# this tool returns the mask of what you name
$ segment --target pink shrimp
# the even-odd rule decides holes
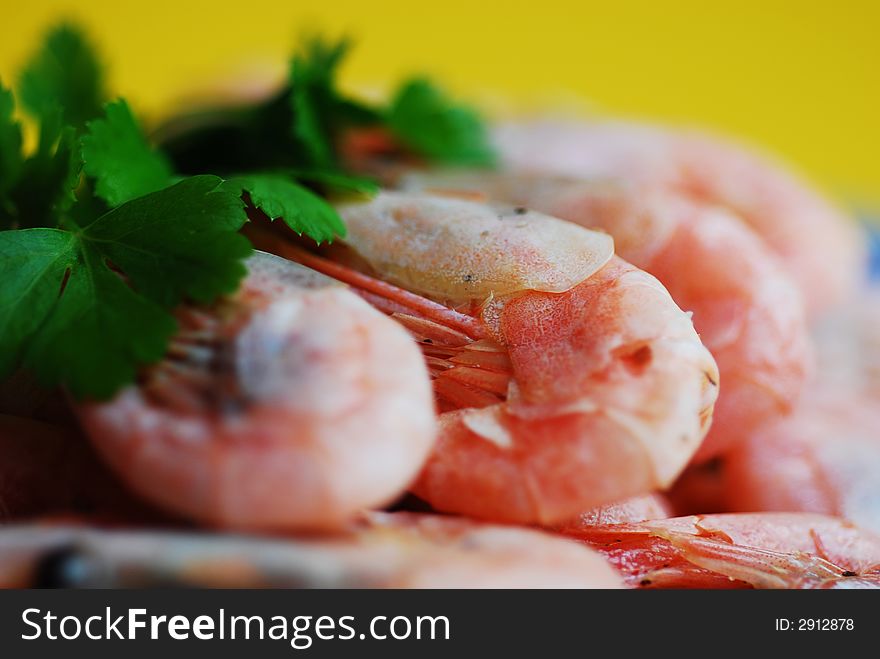
[[[604,554],[623,575],[629,585],[654,588],[880,588],[880,537],[836,518],[803,513],[759,513],[706,515],[647,521],[642,523],[590,526],[569,529],[566,534],[580,539]]]
[[[223,527],[265,529],[337,526],[362,508],[381,505],[399,495],[414,477],[431,448],[436,429],[429,379],[420,354],[404,330],[336,283],[312,271],[267,254],[257,254],[248,261],[249,274],[237,294],[210,309],[184,307],[179,314],[181,329],[164,361],[144,372],[138,384],[125,389],[110,403],[82,405],[80,417],[95,447],[128,485],[146,499],[192,519]]]
[[[156,532],[108,531],[85,526],[52,524],[13,526],[0,529],[0,587],[48,586],[111,587],[177,586],[224,587],[391,588],[622,588],[622,579],[598,553],[567,539],[528,529],[489,525],[458,518],[401,513],[389,514],[371,513],[332,537],[270,539],[228,535]]]
[[[696,198],[727,207],[745,220],[782,259],[802,290],[810,313],[815,314],[852,298],[864,277],[866,257],[865,243],[855,223],[804,180],[770,157],[742,148],[734,143],[692,132],[683,132],[674,136],[673,150],[677,155],[676,159],[679,188]]]
[[[421,345],[433,377],[434,390],[441,412],[438,445],[412,490],[438,510],[501,521],[553,524],[592,507],[667,487],[696,450],[710,420],[718,383],[715,362],[698,338],[689,319],[656,279],[613,256],[609,237],[538,213],[430,196],[382,193],[369,202],[340,205],[348,230],[346,259],[369,275],[279,242],[268,248],[349,283],[411,330]]]
[[[816,512],[843,516],[871,530],[880,531],[880,489],[876,476],[880,461],[880,299],[875,290],[859,294],[855,304],[836,309],[813,328],[820,379],[810,383],[794,411],[742,436],[724,456],[703,464],[688,467],[668,493],[679,515],[712,512],[780,511]]]
[[[715,412],[716,421],[694,460],[699,463],[720,454],[740,436],[741,429],[757,428],[767,420],[790,411],[807,376],[811,358],[806,321],[798,292],[776,257],[748,227],[724,209],[697,204],[673,192],[614,179],[585,180],[535,173],[444,172],[406,175],[398,181],[402,187],[480,191],[494,198],[537,209],[587,227],[593,227],[610,232],[620,255],[659,278],[682,308],[693,313],[694,326],[717,361],[723,384]],[[607,176],[618,175],[609,159]],[[542,147],[553,151],[555,141]]]
[[[778,420],[743,438],[724,458],[725,466],[721,471],[725,508],[732,511],[756,511],[771,510],[815,512],[838,515],[876,532],[880,532],[880,402],[880,297],[875,292],[861,295],[852,307],[840,309],[824,321],[816,333],[820,379],[809,386],[807,393],[792,415]]]
[[[880,533],[880,400],[849,391],[816,386],[793,415],[767,426],[740,442],[725,458],[723,489],[726,508],[733,511],[799,511],[823,513],[847,518],[867,529]]]
[[[496,141],[506,163],[513,168],[554,172],[593,180],[611,179],[642,188],[660,188],[673,191],[703,205],[725,207],[749,225],[778,256],[800,287],[811,312],[819,312],[851,297],[863,276],[865,249],[854,222],[784,165],[739,145],[694,131],[665,129],[633,123],[606,121],[587,122],[546,120],[506,123],[496,129]]]

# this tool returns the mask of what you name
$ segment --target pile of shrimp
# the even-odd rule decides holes
[[[376,177],[385,186],[376,196],[333,201],[348,230],[344,239],[318,247],[253,210],[245,232],[256,248],[240,291],[209,306],[185,303],[176,311],[179,329],[166,355],[109,402],[74,402],[61,391],[43,391],[20,372],[0,387],[0,586],[134,587],[160,585],[241,587],[880,588],[880,294],[867,291],[862,238],[855,223],[782,163],[706,134],[629,123],[539,119],[499,123],[492,134],[502,164],[495,171],[430,169],[384,135],[364,130],[343,137],[348,168]]]

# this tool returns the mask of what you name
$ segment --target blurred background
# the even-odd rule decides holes
[[[111,1],[29,0],[7,4],[0,30],[0,77],[9,84],[46,27],[65,17],[85,25],[108,65],[112,90],[129,98],[137,109],[152,119],[211,82],[260,70],[260,78],[284,75],[287,57],[300,34],[311,30],[355,36],[358,45],[343,73],[343,83],[352,87],[383,89],[408,72],[429,72],[467,98],[494,107],[508,103],[531,107],[558,103],[622,115],[698,125],[739,136],[780,153],[837,198],[868,215],[880,210],[880,75],[879,2],[868,0],[813,1],[747,0],[726,4],[702,0],[597,2],[553,0],[447,0],[441,3],[416,3],[404,0],[337,0],[330,2],[155,0],[148,2]]]

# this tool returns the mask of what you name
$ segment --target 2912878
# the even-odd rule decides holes
[[[777,618],[775,621],[775,631],[853,631],[855,627],[853,618],[801,618],[797,619]]]

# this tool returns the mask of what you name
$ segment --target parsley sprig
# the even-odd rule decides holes
[[[387,131],[404,148],[432,162],[473,165],[492,162],[482,122],[474,111],[453,103],[425,78],[405,82],[388,107],[371,106],[339,91],[337,72],[349,49],[349,42],[309,39],[292,60],[289,83],[273,97],[252,106],[210,109],[169,122],[155,146],[124,99],[109,101],[100,60],[83,34],[70,24],[52,30],[24,68],[16,93],[0,85],[0,380],[21,367],[35,374],[44,385],[63,385],[76,397],[104,399],[134,380],[138,368],[162,358],[177,327],[171,310],[182,301],[207,303],[236,290],[245,274],[243,262],[253,249],[240,231],[252,208],[320,244],[346,234],[343,222],[325,197],[334,194],[373,194],[377,184],[346,172],[338,150],[341,137],[352,128],[371,125]],[[40,129],[37,147],[26,154],[16,110],[27,112]]]
[[[315,240],[324,242],[344,233],[344,226],[328,203],[289,177],[253,175],[230,182],[213,175],[178,176],[167,156],[153,147],[124,99],[105,103],[100,65],[84,36],[67,24],[51,32],[26,67],[18,89],[23,107],[40,127],[35,152],[25,155],[13,91],[0,85],[0,372],[1,379],[20,367],[32,372],[46,385],[63,384],[76,397],[107,398],[133,380],[139,367],[161,359],[177,327],[171,309],[185,299],[204,304],[236,290],[245,273],[243,261],[253,250],[239,230],[247,220],[245,195]]]
[[[223,189],[221,178],[197,175],[165,189],[133,199],[106,213],[82,229],[67,218],[59,228],[39,228],[0,233],[0,331],[0,373],[7,373],[18,364],[32,371],[45,383],[64,383],[75,396],[107,397],[133,380],[137,365],[160,360],[177,325],[168,310],[185,297],[203,303],[235,290],[245,273],[241,260],[252,251],[248,242],[238,231],[246,219],[241,198]]]
[[[454,101],[439,87],[423,76],[404,80],[395,90],[388,105],[373,105],[344,93],[338,83],[339,70],[351,48],[351,42],[345,37],[334,42],[314,37],[305,40],[304,45],[293,57],[287,84],[269,99],[255,105],[206,109],[174,118],[160,130],[160,141],[180,172],[202,171],[207,163],[223,167],[226,172],[254,169],[295,168],[324,172],[345,173],[339,146],[348,130],[369,127],[380,129],[403,151],[432,163],[445,165],[492,166],[494,159],[484,122],[477,111]]]
[[[430,160],[439,163],[466,166],[485,166],[494,164],[494,154],[489,146],[484,124],[478,114],[469,107],[455,104],[448,100],[443,91],[426,78],[414,78],[407,81],[398,89],[387,112],[387,123],[392,133],[407,147]]]
[[[95,179],[95,193],[112,207],[135,198],[167,187],[175,177],[170,163],[163,153],[151,148],[125,100],[121,99],[106,105],[103,117],[89,122],[87,134],[81,139],[81,152],[85,173]]]

